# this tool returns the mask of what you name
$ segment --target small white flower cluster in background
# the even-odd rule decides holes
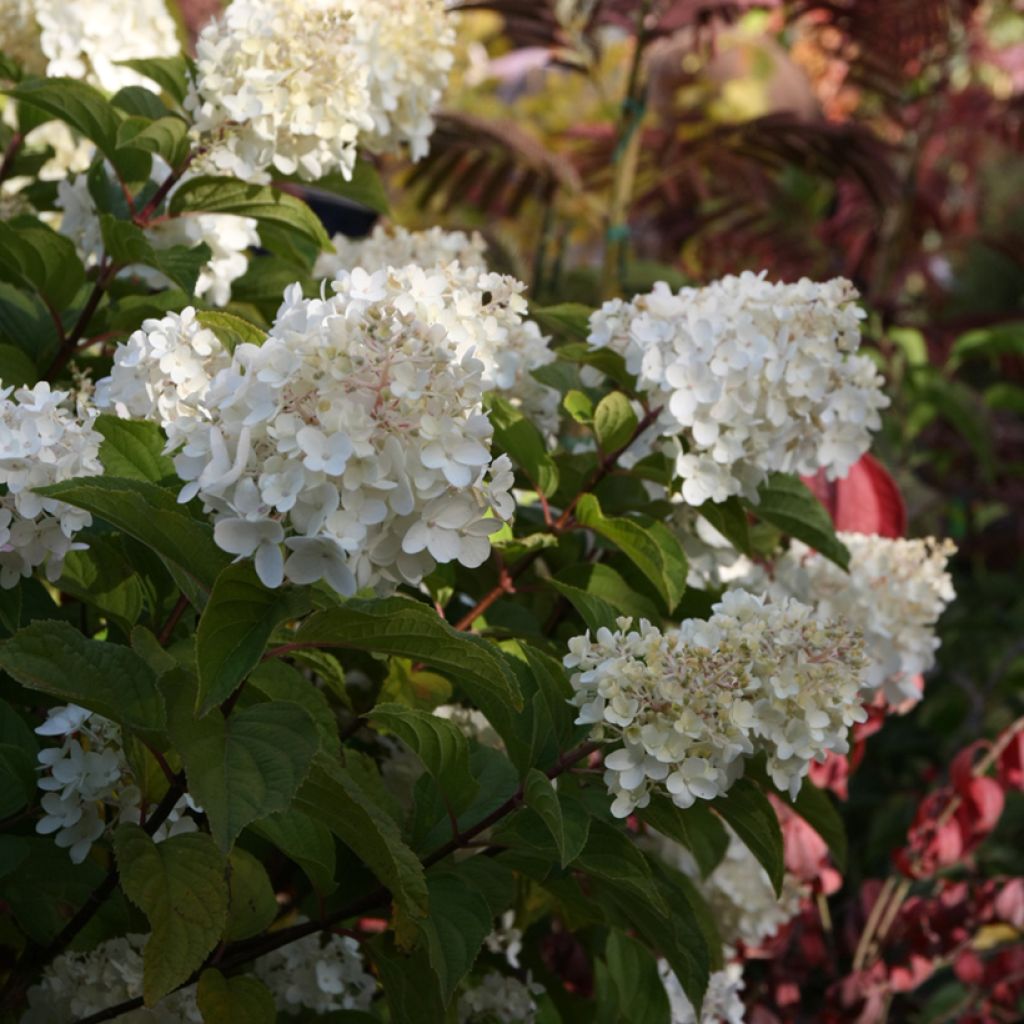
[[[70,394],[53,390],[43,381],[31,388],[0,388],[0,484],[7,490],[0,498],[0,588],[9,589],[42,565],[51,583],[59,579],[67,552],[85,547],[74,542],[75,535],[93,522],[90,514],[60,501],[39,495],[35,489],[74,478],[102,474],[98,453],[102,437],[93,427],[94,413],[70,408]]]
[[[662,960],[657,965],[670,1002],[671,1024],[744,1024],[746,1009],[741,996],[744,986],[742,964],[730,963],[724,969],[711,973],[699,1017],[674,972],[666,961]]]
[[[380,153],[407,143],[415,160],[425,155],[433,128],[432,112],[440,100],[453,62],[454,30],[442,0],[234,0],[222,17],[208,24],[196,44],[196,80],[185,105],[195,119],[195,130],[209,148],[203,162],[214,171],[249,180],[267,180],[270,169],[312,181],[334,172],[351,178],[359,145]]]
[[[375,978],[366,971],[357,941],[349,937],[333,935],[324,943],[320,935],[313,934],[262,956],[253,963],[253,974],[264,983],[274,996],[277,1009],[284,1014],[304,1009],[320,1014],[344,1010],[367,1010],[377,987]]]
[[[773,284],[750,272],[728,277],[703,288],[684,288],[674,294],[663,284],[629,302],[613,299],[591,316],[589,345],[619,352],[653,408],[662,408],[656,429],[685,443],[675,462],[684,501],[694,506],[740,494],[756,501],[757,487],[772,472],[811,474],[824,468],[832,479],[844,475],[869,446],[872,432],[880,427],[879,411],[889,403],[880,390],[881,379],[870,359],[856,354],[860,344],[859,320],[863,317],[852,285],[841,279],[819,284],[803,279],[795,284]]]
[[[401,583],[416,584],[438,564],[455,561],[473,569],[484,562],[490,553],[490,537],[514,512],[512,466],[507,456],[491,459],[492,425],[480,410],[482,365],[469,355],[458,358],[441,325],[426,325],[393,301],[343,299],[304,299],[300,287],[292,285],[264,344],[240,344],[201,392],[189,395],[171,442],[186,439],[175,460],[184,502],[198,495],[216,519],[215,540],[223,550],[241,557],[253,557],[263,584],[275,588],[286,578],[301,585],[322,580],[346,596],[367,585],[386,591]],[[205,358],[220,359],[215,350],[192,361],[199,334],[187,310],[181,317],[147,322],[125,357],[114,356],[118,374],[98,383],[99,400],[130,412],[149,401],[151,408],[174,393],[151,367],[169,350],[169,367],[198,382],[207,372]],[[145,382],[146,396],[139,395],[134,373]]]
[[[504,744],[500,737],[483,713],[477,709],[458,704],[442,704],[432,710],[434,715],[452,722],[469,739],[482,745],[503,750]]]
[[[338,233],[332,239],[333,251],[320,254],[314,268],[314,275],[319,278],[332,278],[342,271],[350,271],[358,267],[374,270],[390,267],[402,267],[412,264],[425,268],[442,267],[457,261],[462,267],[487,271],[486,254],[487,244],[478,232],[449,231],[439,227],[421,231],[410,231],[400,226],[377,225],[368,237],[353,240]]]
[[[195,297],[204,298],[218,307],[230,303],[232,283],[248,269],[248,250],[260,243],[256,219],[231,214],[211,213],[185,213],[159,222],[145,231],[148,242],[158,251],[177,246],[191,248],[204,243],[211,249],[211,257],[200,270],[194,289]],[[57,207],[63,211],[59,232],[72,240],[86,266],[98,265],[103,255],[103,244],[99,218],[86,176],[81,174],[58,182]],[[174,287],[173,283],[157,270],[150,267],[130,266],[121,271],[121,276],[138,276],[155,288]],[[150,181],[159,187],[170,174],[172,169],[158,156],[154,156]],[[169,197],[190,178],[186,173],[171,190]],[[113,180],[113,172],[107,167],[108,176]]]
[[[802,902],[809,890],[791,873],[785,873],[781,895],[777,896],[766,871],[728,824],[729,844],[719,864],[703,879],[689,850],[675,841],[649,829],[640,842],[667,863],[690,877],[711,907],[718,931],[728,952],[740,944],[749,948],[756,948],[772,938],[799,913]]]
[[[425,323],[442,327],[458,358],[471,355],[483,365],[482,384],[485,391],[497,391],[514,403],[547,435],[557,428],[560,395],[533,378],[530,372],[551,362],[556,358],[536,323],[525,319],[528,308],[524,293],[526,286],[515,278],[456,263],[428,266],[414,264],[365,267],[339,271],[332,285],[339,301],[349,310],[365,308],[369,304],[384,301],[391,302],[398,311]]]
[[[130,85],[140,85],[156,91],[155,84],[117,61],[176,56],[181,48],[175,24],[163,0],[4,0],[0,5],[0,50],[17,60],[32,74],[80,79],[111,93]]]
[[[37,822],[36,831],[43,835],[54,834],[57,847],[68,848],[72,863],[82,863],[93,844],[104,832],[111,821],[141,823],[142,794],[123,750],[121,729],[114,723],[75,704],[51,709],[45,722],[35,730],[38,735],[61,738],[61,746],[44,747],[36,756],[44,771],[37,784],[45,792],[40,802],[45,815]],[[155,841],[196,830],[196,824],[186,812],[200,810],[186,794],[177,803],[153,837]]]
[[[21,1019],[21,1024],[53,1024],[84,1018],[141,995],[143,990],[143,947],[148,936],[141,934],[130,934],[105,941],[89,952],[66,952],[55,959],[46,969],[39,983],[28,990],[28,1009]],[[200,1024],[203,1020],[196,1003],[195,986],[190,986],[167,996],[151,1008],[140,1008],[116,1018],[122,1024]]]
[[[680,808],[722,795],[743,772],[743,759],[763,750],[774,785],[795,796],[812,760],[823,760],[828,751],[846,752],[849,726],[866,718],[860,695],[864,664],[862,639],[840,622],[817,617],[811,608],[791,599],[768,603],[742,589],[726,593],[707,621],[691,619],[664,633],[643,619],[634,631],[630,619],[620,619],[616,633],[604,628],[572,639],[564,663],[571,670],[578,724],[591,724],[595,739],[622,740],[624,746],[605,757],[605,782],[613,799],[612,814],[623,818],[648,802],[652,788],[663,789]]]
[[[507,910],[500,918],[498,924],[485,940],[485,945],[489,952],[504,957],[508,966],[517,971],[520,967],[519,957],[523,947],[523,931],[515,925],[516,915],[515,910]]]
[[[793,541],[785,553],[776,559],[770,574],[765,569],[744,560],[746,571],[736,582],[739,587],[767,592],[773,599],[789,596],[815,607],[822,616],[844,620],[863,634],[868,665],[864,680],[865,690],[881,693],[892,706],[921,699],[919,676],[933,666],[940,642],[935,630],[938,619],[956,594],[946,564],[956,549],[951,540],[924,539],[894,539],[871,535],[841,532],[837,535],[851,553],[848,573],[799,541]]]
[[[538,1010],[535,996],[543,994],[544,988],[528,979],[524,982],[496,971],[490,971],[476,985],[467,989],[457,1003],[458,1024],[534,1024]]]
[[[286,1014],[305,1009],[318,1013],[367,1009],[377,988],[375,978],[366,971],[357,943],[352,938],[332,936],[324,943],[318,935],[312,935],[260,957],[253,963],[253,974],[269,988],[278,1010]],[[47,968],[40,982],[28,991],[29,1008],[21,1024],[51,1024],[83,1018],[140,995],[143,990],[143,947],[148,937],[139,933],[105,941],[92,951],[63,953]],[[168,995],[152,1008],[142,1008],[119,1017],[118,1021],[156,1024],[201,1024],[203,1018],[197,1007],[194,985]]]

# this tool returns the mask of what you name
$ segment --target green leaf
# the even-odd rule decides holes
[[[493,927],[493,915],[490,905],[481,892],[465,882],[455,873],[431,874],[427,878],[430,901],[430,915],[420,926],[425,936],[429,961],[439,980],[443,998],[447,1003],[459,983],[471,969],[483,944]]]
[[[267,338],[266,332],[241,317],[218,310],[205,310],[197,312],[197,320],[205,327],[213,331],[227,350],[232,352],[240,344],[246,343],[261,345]]]
[[[684,594],[687,571],[687,560],[680,543],[664,524],[645,518],[605,517],[596,496],[584,493],[577,505],[576,517],[580,524],[587,527],[620,549],[636,566],[651,583],[665,602],[669,612],[675,609]]]
[[[636,382],[627,370],[622,356],[608,348],[592,348],[588,345],[577,342],[571,342],[560,346],[554,350],[559,359],[576,364],[592,366],[629,392],[634,392]]]
[[[187,181],[175,192],[170,202],[169,211],[172,216],[188,212],[214,212],[235,214],[254,218],[259,222],[295,234],[312,242],[323,250],[330,250],[330,241],[320,221],[307,205],[295,197],[267,186],[249,184],[230,178],[199,176]]]
[[[272,633],[284,621],[301,616],[311,607],[308,591],[303,589],[269,589],[260,582],[250,562],[241,562],[225,567],[215,581],[196,632],[196,658],[199,676],[197,712],[202,716],[229,697],[250,672],[258,665]]]
[[[347,180],[338,172],[319,178],[311,185],[305,181],[303,185],[310,193],[324,192],[341,197],[384,215],[389,214],[389,203],[385,187],[380,175],[371,162],[359,158],[355,164],[351,180]]]
[[[94,607],[128,633],[140,618],[146,601],[146,588],[136,566],[126,556],[122,537],[112,534],[105,534],[91,540],[88,550],[72,550],[65,558],[59,584],[61,590]]]
[[[402,596],[378,600],[350,600],[339,607],[316,613],[308,618],[293,636],[291,643],[298,647],[347,648],[412,658],[448,674],[461,683],[475,702],[479,703],[478,694],[498,699],[517,709],[522,708],[522,695],[514,677],[498,650],[486,640],[456,630],[425,604]]]
[[[314,820],[324,824],[359,857],[389,891],[409,919],[424,918],[427,912],[428,892],[421,861],[402,840],[398,826],[387,813],[376,805],[343,768],[323,758],[318,758],[295,802],[295,808]]]
[[[620,613],[601,597],[562,582],[555,578],[551,578],[546,581],[572,604],[579,613],[589,630],[595,632],[602,627],[616,630],[616,620]]]
[[[662,615],[653,600],[635,592],[621,575],[609,566],[599,563],[595,564],[576,562],[560,570],[556,575],[558,582],[583,591],[590,597],[599,599],[613,609],[616,617],[627,616],[636,620],[643,618],[656,622]]]
[[[58,311],[70,306],[85,280],[84,268],[71,241],[39,222],[19,222],[9,223],[0,221],[0,276],[14,284],[33,290],[51,307]]]
[[[278,908],[275,894],[265,868],[254,856],[239,848],[231,850],[228,867],[229,899],[228,919],[222,937],[227,941],[237,941],[252,937],[264,931],[276,919]]]
[[[67,622],[36,620],[0,645],[0,666],[22,685],[65,701],[76,703],[140,733],[151,736],[162,732],[165,722],[164,702],[157,686],[156,677],[149,665],[130,648],[108,642],[88,639]]]
[[[109,213],[101,213],[100,219],[105,251],[118,266],[126,266],[139,264],[157,269],[173,284],[189,295],[193,293],[201,270],[211,258],[212,252],[206,243],[190,246],[176,245],[163,248],[153,246],[148,236],[135,223],[120,219]]]
[[[612,881],[621,889],[631,892],[635,898],[658,914],[664,916],[669,911],[656,884],[650,867],[644,855],[621,830],[596,819],[591,822],[589,836],[585,847],[574,863],[577,868],[598,878]]]
[[[436,781],[452,809],[457,813],[468,807],[479,788],[470,770],[468,744],[464,735],[454,723],[426,712],[408,708],[396,703],[377,704],[369,715],[372,723],[394,734],[416,754]]]
[[[544,331],[565,338],[571,338],[584,341],[589,337],[591,308],[577,303],[564,303],[546,307],[531,307],[530,315]]]
[[[752,554],[752,550],[747,512],[740,499],[734,496],[721,503],[706,502],[697,509],[698,514],[720,533],[740,552],[747,555]]]
[[[592,400],[583,392],[575,389],[569,391],[563,400],[563,406],[574,420],[584,426],[593,423],[594,407]]]
[[[27,752],[19,746],[7,743],[0,743],[0,821],[20,811],[34,799],[36,791],[36,764]]]
[[[559,479],[558,468],[546,449],[545,441],[537,428],[505,399],[492,392],[487,398],[488,416],[494,427],[494,441],[526,475],[534,487],[548,498],[558,489]]]
[[[273,995],[259,979],[246,975],[227,978],[215,969],[209,968],[200,975],[196,990],[196,999],[204,1024],[274,1024],[277,1016]]]
[[[39,377],[39,373],[35,365],[22,349],[9,344],[0,344],[0,380],[4,387],[15,385],[34,385]]]
[[[656,959],[646,947],[617,929],[609,933],[605,951],[605,957],[610,977],[614,984],[619,1000],[620,1014],[616,1019],[623,1024],[671,1024],[671,1013],[668,997],[658,971]]]
[[[748,779],[741,778],[734,783],[725,795],[714,800],[712,806],[728,823],[766,871],[777,894],[781,894],[785,870],[782,834],[774,808],[759,787]]]
[[[439,674],[416,668],[416,663],[410,659],[392,657],[388,663],[388,673],[381,687],[379,698],[381,703],[392,702],[425,711],[429,711],[451,700],[453,689],[451,682]]]
[[[303,708],[314,722],[318,735],[320,752],[333,757],[339,757],[341,752],[337,718],[323,691],[293,666],[280,660],[271,660],[260,663],[248,676],[248,690],[242,697],[242,704],[256,700],[256,695],[261,694],[268,699],[291,702]]]
[[[335,888],[336,859],[334,842],[330,829],[294,808],[261,819],[249,827],[272,843],[301,868],[321,895],[329,895]]]
[[[189,85],[189,66],[187,58],[182,55],[172,57],[158,57],[117,61],[116,63],[130,68],[145,77],[157,83],[165,93],[181,104],[187,96]]]
[[[779,473],[771,475],[759,489],[759,502],[748,506],[758,517],[776,526],[791,536],[801,540],[844,569],[849,565],[849,552],[836,536],[834,527],[826,510],[809,489],[795,476]]]
[[[152,90],[143,86],[135,85],[129,85],[119,90],[110,100],[111,105],[136,118],[142,118],[148,121],[153,121],[167,115],[169,110]]]
[[[228,914],[228,888],[225,876],[226,865],[224,857],[207,834],[199,833],[174,836],[156,844],[138,825],[122,824],[114,834],[114,845],[121,885],[129,899],[145,913],[152,930],[144,951],[144,976],[143,989],[146,1006],[151,1006],[188,979],[201,964],[220,939]]]
[[[188,124],[180,117],[172,116],[159,116],[154,121],[135,135],[127,145],[132,148],[159,155],[172,167],[176,167],[183,162],[189,151],[190,145]],[[148,90],[143,90],[148,95],[153,96]]]
[[[678,808],[668,798],[655,794],[647,806],[638,812],[641,819],[657,831],[683,845],[691,852],[704,879],[721,862],[729,843],[729,836],[721,822],[705,804],[697,803],[686,809]]]
[[[212,528],[206,523],[193,519],[175,499],[173,493],[145,481],[110,477],[83,477],[37,489],[40,493],[86,510],[103,519],[155,551],[183,573],[201,591],[209,591],[220,571],[230,560],[214,543]]]
[[[81,135],[95,143],[104,155],[112,159],[116,150],[119,118],[107,98],[98,90],[77,79],[56,77],[43,79],[29,78],[7,92],[21,103],[34,108],[54,119],[65,122]]]
[[[590,820],[583,808],[574,801],[561,799],[548,776],[536,769],[531,769],[526,776],[524,795],[526,805],[538,814],[550,832],[558,849],[562,869],[574,861],[585,847],[589,836]]]
[[[614,391],[602,398],[594,412],[594,430],[601,449],[607,454],[614,453],[627,446],[633,437],[638,425],[638,420],[629,400],[622,392]]]
[[[228,851],[243,828],[252,822],[289,808],[318,750],[318,735],[311,717],[295,703],[272,701],[233,711],[227,718],[215,713],[198,720],[192,718],[189,687],[180,685],[180,676],[173,679],[178,684],[170,711],[170,735],[184,762],[190,793],[203,807],[209,819],[210,831],[222,850]]]
[[[141,480],[155,483],[174,475],[173,461],[162,453],[167,441],[160,428],[154,422],[126,420],[104,413],[94,422],[94,428],[105,438],[100,446],[99,456],[105,471],[112,477]]]
[[[391,1024],[442,1024],[448,1020],[447,1011],[439,977],[429,961],[427,951],[421,947],[410,954],[404,954],[397,949],[391,935],[381,935],[366,945],[379,974],[390,1013],[389,1018]]]

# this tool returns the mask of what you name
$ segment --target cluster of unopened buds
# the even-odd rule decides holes
[[[839,622],[817,618],[810,607],[790,599],[770,603],[742,590],[727,592],[708,620],[688,619],[666,633],[643,620],[636,630],[628,619],[619,620],[617,632],[603,628],[571,640],[564,664],[572,670],[573,702],[579,709],[577,723],[593,725],[593,737],[624,744],[605,757],[605,781],[614,798],[612,813],[622,818],[648,803],[653,788],[666,791],[678,807],[723,795],[743,771],[744,759],[764,751],[768,771],[777,787],[795,796],[812,760],[822,760],[828,751],[846,752],[849,726],[865,717],[860,695],[864,665],[863,644],[857,633]]]

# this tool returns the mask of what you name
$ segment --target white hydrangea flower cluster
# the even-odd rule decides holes
[[[39,983],[28,990],[28,1009],[21,1019],[21,1024],[53,1024],[85,1018],[143,994],[143,948],[148,936],[141,934],[130,934],[105,941],[89,952],[65,952],[48,966]],[[120,1024],[202,1024],[203,1018],[197,1007],[195,987],[191,986],[167,996],[151,1008],[140,1008],[117,1017]]]
[[[225,306],[231,301],[231,284],[248,269],[248,249],[260,244],[256,219],[232,214],[210,213],[186,213],[160,222],[145,230],[146,238],[157,251],[179,246],[191,248],[204,243],[211,249],[211,257],[200,270],[194,290],[196,297],[205,297],[215,306]],[[59,181],[57,205],[63,212],[59,231],[73,241],[80,257],[87,267],[99,264],[103,253],[103,243],[99,217],[85,174]],[[173,287],[172,281],[151,267],[129,266],[120,275],[141,277],[156,288]],[[159,186],[171,174],[171,167],[157,155],[153,160],[151,181]],[[169,197],[190,178],[186,173],[171,190]],[[107,172],[113,181],[113,173],[108,167]]]
[[[482,384],[485,390],[496,390],[514,402],[545,433],[551,433],[557,428],[560,397],[557,391],[538,382],[530,372],[556,360],[537,324],[525,318],[528,308],[524,293],[526,286],[515,278],[452,262],[444,265],[427,266],[412,264],[339,271],[332,284],[335,292],[348,308],[360,308],[369,303],[388,301],[403,314],[412,315],[424,323],[442,326],[458,357],[471,355],[483,364]]]
[[[253,974],[266,985],[274,996],[277,1010],[288,1015],[304,1009],[320,1014],[344,1010],[367,1010],[376,990],[376,979],[366,971],[357,941],[349,937],[333,935],[325,942],[316,933],[259,957],[253,964]]]
[[[243,557],[255,556],[256,569],[266,586],[279,586],[285,577],[301,585],[323,580],[346,596],[367,585],[386,591],[403,582],[416,584],[441,561],[477,567],[490,555],[490,536],[514,511],[511,460],[490,457],[492,426],[480,409],[482,364],[468,355],[458,359],[441,326],[427,326],[391,302],[306,299],[295,285],[289,289],[265,343],[239,345],[195,402],[203,417],[179,428],[188,438],[175,460],[185,502],[198,494],[216,519],[215,538],[224,551]],[[167,334],[176,353],[187,357],[178,323],[158,321],[142,328],[150,336]],[[101,385],[101,399],[125,404],[122,387]]]
[[[665,634],[645,620],[633,631],[629,619],[619,619],[616,633],[604,628],[572,639],[564,663],[571,671],[579,724],[592,724],[595,739],[622,740],[624,746],[605,757],[605,782],[613,799],[612,814],[622,818],[648,803],[653,788],[663,789],[680,808],[724,794],[743,770],[743,758],[764,750],[774,784],[795,796],[812,760],[823,760],[828,751],[846,752],[849,726],[867,717],[860,701],[863,643],[858,634],[839,622],[818,618],[811,608],[789,598],[772,604],[740,589],[726,593],[708,621],[689,619]]]
[[[459,1024],[534,1024],[538,1010],[535,996],[542,994],[545,989],[528,978],[525,982],[492,970],[484,975],[479,983],[465,991],[458,1001],[457,1010]]]
[[[727,825],[729,844],[721,861],[706,878],[702,878],[697,864],[689,850],[675,841],[652,830],[643,837],[642,844],[670,865],[690,877],[700,890],[711,908],[721,937],[727,948],[727,959],[731,949],[741,943],[748,948],[761,946],[797,915],[809,889],[788,871],[784,876],[782,893],[777,896],[766,871],[732,829]]]
[[[181,48],[175,24],[163,0],[3,0],[0,4],[0,49],[20,62],[30,73],[52,77],[69,77],[85,81],[113,94],[127,85],[141,85],[155,91],[156,85],[129,68],[116,63],[121,60],[176,56]]]
[[[70,393],[51,390],[47,382],[39,382],[31,388],[0,388],[0,484],[7,490],[0,498],[0,588],[9,589],[42,565],[51,583],[59,579],[66,554],[85,548],[73,538],[92,522],[90,514],[60,501],[39,495],[35,489],[77,477],[102,474],[98,453],[102,437],[93,427],[95,412],[70,409]]]
[[[676,976],[666,961],[660,960],[658,964],[659,973],[669,998],[671,1024],[744,1024],[746,1010],[741,994],[744,988],[742,964],[730,963],[723,970],[712,972],[699,1017]]]
[[[514,910],[507,910],[500,918],[496,927],[485,939],[485,945],[489,952],[504,957],[508,966],[514,970],[518,970],[521,966],[519,958],[523,948],[523,931],[516,926],[516,914]]]
[[[205,27],[196,44],[196,80],[185,105],[194,117],[196,132],[209,148],[203,162],[216,171],[255,181],[268,180],[270,168],[312,181],[336,171],[351,178],[359,144],[380,152],[407,143],[415,160],[425,155],[433,127],[432,112],[440,99],[453,61],[454,29],[442,0],[234,0],[223,16]]]
[[[868,664],[863,686],[869,691],[881,692],[888,703],[895,705],[920,699],[921,691],[916,677],[932,668],[940,642],[935,627],[945,608],[956,596],[946,564],[956,549],[952,542],[931,537],[920,539],[894,539],[871,535],[841,532],[837,535],[850,551],[849,573],[797,540],[775,561],[770,577],[763,568],[745,561],[747,570],[737,583],[747,589],[762,589],[774,597],[791,596],[818,609],[822,616],[844,620],[863,633]]]
[[[230,365],[232,357],[212,330],[203,326],[193,307],[187,307],[180,313],[169,313],[160,318],[149,318],[116,350],[110,374],[96,383],[93,401],[98,408],[111,411],[122,418],[151,420],[159,424],[168,436],[170,450],[181,446],[196,427],[209,418],[204,411],[203,399],[215,375]]]
[[[44,792],[41,803],[44,814],[36,824],[36,832],[45,835],[54,834],[56,846],[68,849],[72,863],[82,863],[93,844],[106,830],[109,821],[140,823],[142,795],[124,752],[120,728],[113,722],[76,705],[68,705],[51,709],[45,722],[35,730],[38,735],[61,738],[61,746],[45,747],[36,756],[44,770],[37,783]],[[199,809],[186,794],[177,803],[153,837],[155,841],[196,830],[196,824],[186,811]]]
[[[684,288],[675,294],[663,283],[629,302],[613,299],[591,316],[589,345],[618,352],[654,407],[662,407],[657,429],[665,436],[678,436],[685,446],[675,460],[685,502],[694,506],[740,494],[756,501],[757,487],[772,472],[810,474],[825,468],[830,478],[842,477],[870,445],[871,432],[880,428],[879,411],[889,403],[879,388],[882,382],[870,358],[856,354],[860,344],[859,322],[864,314],[855,303],[857,292],[842,278],[819,284],[803,279],[795,284],[774,284],[748,271],[740,276],[729,276],[704,288]]]
[[[314,268],[314,275],[320,278],[332,278],[342,271],[350,271],[358,267],[374,270],[390,267],[402,267],[413,264],[426,268],[443,267],[456,261],[464,268],[474,268],[486,273],[488,268],[485,257],[487,245],[483,237],[477,232],[448,231],[440,227],[419,231],[411,231],[400,226],[377,225],[368,237],[353,240],[338,233],[332,239],[333,251],[320,254]]]

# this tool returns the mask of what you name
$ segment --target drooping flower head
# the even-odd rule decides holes
[[[756,501],[758,485],[772,472],[811,474],[825,468],[831,479],[844,475],[870,444],[871,432],[880,427],[879,410],[887,405],[873,362],[857,353],[860,343],[859,321],[862,317],[852,285],[840,278],[826,283],[773,284],[750,272],[724,278],[704,288],[684,288],[674,294],[663,284],[629,302],[613,299],[591,316],[590,346],[618,351],[653,407],[662,408],[655,432],[686,442],[675,461],[684,500],[693,506],[742,494]]]
[[[595,739],[621,740],[624,746],[605,757],[605,781],[613,798],[612,813],[622,818],[649,801],[652,789],[665,790],[678,807],[722,795],[743,771],[743,758],[764,750],[769,773],[778,788],[796,794],[812,760],[822,760],[828,750],[846,752],[848,727],[866,717],[860,701],[863,643],[856,633],[841,623],[816,617],[810,608],[791,599],[770,603],[740,590],[728,592],[708,620],[689,619],[665,633],[642,619],[637,631],[623,618],[616,633],[604,628],[570,640],[565,665],[573,671],[574,704],[579,708],[578,724],[593,724]]]

